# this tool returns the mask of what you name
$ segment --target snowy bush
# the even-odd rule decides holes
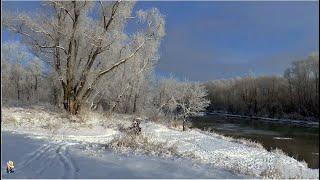
[[[121,136],[118,138],[116,138],[109,144],[106,146],[120,152],[128,152],[130,151],[136,153],[141,153],[151,155],[167,157],[171,157],[175,155],[178,155],[177,151],[177,147],[174,145],[170,146],[169,147],[167,143],[158,142],[154,142],[150,140],[146,137],[142,135],[132,135],[126,134]]]

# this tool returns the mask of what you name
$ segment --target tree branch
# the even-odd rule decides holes
[[[116,63],[113,65],[108,69],[100,72],[99,75],[98,75],[90,86],[86,91],[82,97],[82,98],[86,98],[90,95],[90,91],[91,92],[93,88],[100,79],[106,74],[110,72],[114,69],[127,61],[133,57],[143,46],[145,42],[145,40],[132,54]]]
[[[105,11],[102,1],[98,1],[100,2],[100,5],[102,9],[103,17],[104,27],[105,31],[108,31],[108,29],[110,25],[113,20],[117,10],[120,1],[116,1],[112,7],[112,10],[110,20],[109,18],[108,22],[106,22],[106,18]]]
[[[124,63],[135,55],[139,50],[140,49],[142,48],[145,42],[143,42],[132,54],[116,63],[111,67],[108,69],[100,72],[98,76],[98,79],[101,75],[102,76],[107,73],[111,71],[115,68]]]

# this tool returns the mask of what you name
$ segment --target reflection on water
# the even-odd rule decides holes
[[[265,148],[269,150],[277,148],[281,149],[290,156],[294,158],[299,160],[303,160],[307,162],[310,168],[319,168],[319,128],[309,128],[293,126],[264,122],[256,120],[248,120],[236,118],[228,118],[216,115],[209,115],[201,117],[194,117],[192,120],[192,126],[204,130],[212,130],[221,134],[234,137],[238,137],[250,139],[258,142],[262,144]]]

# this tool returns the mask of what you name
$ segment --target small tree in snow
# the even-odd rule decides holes
[[[175,118],[183,120],[183,130],[185,130],[185,123],[188,117],[197,115],[201,112],[205,110],[205,108],[209,105],[210,101],[205,98],[207,96],[207,92],[204,86],[199,83],[195,82],[191,82],[183,81],[185,82],[180,82],[172,78],[161,80],[159,87],[159,94],[158,98],[159,104],[159,110],[163,112],[168,115],[169,114],[174,116]]]

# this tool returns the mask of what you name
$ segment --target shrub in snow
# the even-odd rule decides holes
[[[142,135],[141,135],[126,134],[114,139],[111,143],[107,144],[106,146],[120,152],[128,152],[141,153],[151,155],[167,157],[171,157],[175,155],[178,155],[177,151],[177,147],[174,145],[170,146],[169,147],[167,143],[161,142],[154,142],[150,140],[146,137]]]

